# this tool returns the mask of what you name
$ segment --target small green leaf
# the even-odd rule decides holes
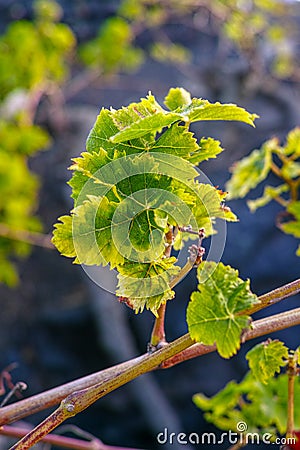
[[[229,266],[225,266],[221,263],[209,262],[203,262],[198,269],[198,278],[200,282],[198,286],[199,291],[193,292],[187,310],[187,321],[190,334],[193,339],[206,345],[211,345],[216,344],[217,350],[222,357],[228,358],[235,354],[240,347],[240,339],[242,331],[249,327],[250,317],[241,313],[257,302],[257,296],[250,291],[249,280],[245,281],[241,280],[238,276],[238,271]]]
[[[298,178],[300,175],[300,164],[299,162],[291,161],[287,161],[289,162],[285,162],[281,169],[283,177],[286,179],[291,179]]]
[[[223,201],[226,194],[223,192],[208,184],[199,183],[195,182],[192,190],[196,193],[195,200],[195,205],[192,210],[197,222],[199,228],[204,228],[206,236],[213,234],[214,232],[213,226],[217,218],[232,221],[237,221],[235,214],[231,211],[229,207],[223,205]]]
[[[19,281],[16,267],[2,254],[1,256],[0,254],[0,285],[1,283],[5,284],[10,287],[14,287],[18,284],[18,280]]]
[[[235,164],[232,168],[233,175],[226,185],[226,190],[229,192],[228,199],[239,198],[243,198],[250,190],[254,188],[262,181],[266,178],[270,170],[272,161],[272,152],[277,146],[277,139],[273,139],[263,144],[260,150],[254,150],[251,154]]]
[[[168,126],[177,121],[180,120],[180,116],[175,113],[171,114],[166,114],[162,112],[157,112],[150,116],[144,118],[140,118],[139,120],[118,133],[110,139],[114,143],[118,143],[129,140],[137,138],[151,133],[161,132],[163,128]]]
[[[173,111],[165,111],[156,101],[151,93],[145,98],[141,99],[141,103],[133,103],[127,107],[117,111],[111,110],[113,119],[115,124],[121,131],[110,138],[112,142],[118,143],[143,136],[149,134],[154,134],[162,131],[163,128],[169,126],[175,122],[182,121],[189,123],[201,120],[234,120],[244,122],[254,126],[254,121],[257,115],[249,113],[244,109],[232,104],[222,104],[218,103],[212,104],[206,100],[198,99],[192,99],[191,103]]]
[[[73,236],[72,221],[72,217],[64,215],[58,219],[61,223],[54,224],[55,229],[53,235],[52,241],[55,246],[58,250],[63,256],[72,257],[76,257],[76,252],[74,247]]]
[[[188,117],[188,122],[193,122],[201,120],[217,120],[234,121],[238,121],[246,123],[254,126],[254,120],[259,117],[255,114],[248,113],[244,108],[239,107],[234,104],[222,104],[218,102],[213,104],[206,100],[201,99],[193,98],[191,104],[187,106],[183,111],[182,109],[182,115]]]
[[[285,233],[290,234],[297,238],[300,238],[300,201],[296,201],[290,203],[287,208],[287,212],[291,214],[294,218],[294,220],[280,224],[280,227]]]
[[[287,140],[286,145],[283,150],[286,155],[294,155],[295,157],[299,157],[300,155],[300,127],[297,127],[292,130],[291,130],[287,136]]]
[[[178,108],[180,108],[188,106],[191,102],[192,101],[190,93],[183,88],[182,88],[176,87],[178,88],[171,88],[168,93],[166,97],[164,102],[167,107],[171,110],[175,110]]]
[[[73,176],[68,183],[72,188],[72,197],[76,200],[87,182],[94,179],[94,175],[99,169],[107,164],[110,160],[107,155],[107,152],[101,147],[97,152],[94,151],[89,153],[87,152],[83,152],[80,157],[73,159],[74,164],[70,166],[69,170],[74,170]],[[92,183],[90,183],[89,195],[94,195],[93,188],[97,191],[97,187]],[[83,199],[81,196],[81,202]]]
[[[258,380],[264,384],[267,384],[268,380],[273,377],[275,374],[280,372],[281,367],[286,366],[286,361],[285,361],[288,357],[288,348],[281,342],[277,340],[269,341],[263,342],[258,344],[254,347],[247,353],[246,358],[249,362],[249,366],[253,374],[254,378]]]
[[[196,140],[191,132],[187,131],[186,127],[180,126],[176,123],[168,129],[163,133],[151,148],[151,152],[169,153],[182,158],[186,159],[190,161],[191,159],[190,155],[192,155],[198,152],[199,147]]]
[[[201,138],[199,145],[197,150],[193,152],[189,160],[191,163],[197,165],[203,161],[207,160],[211,158],[216,158],[217,155],[223,151],[223,149],[220,145],[220,142],[214,139],[209,137],[210,138]]]
[[[180,267],[175,266],[176,258],[172,257],[146,263],[126,262],[122,265],[118,266],[119,273],[118,278],[119,281],[116,295],[130,299],[130,303],[136,312],[142,312],[145,308],[151,310],[154,315],[157,315],[157,311],[160,306],[168,300],[174,298],[174,293],[169,286],[170,280],[180,271]]]
[[[246,374],[243,380],[239,383],[232,381],[225,386],[225,388],[212,397],[208,398],[202,394],[195,395],[193,399],[197,406],[203,410],[205,419],[219,428],[223,430],[239,431],[236,426],[240,422],[244,422],[247,426],[247,433],[257,433],[262,437],[265,433],[269,433],[275,437],[278,433],[282,435],[286,433],[286,409],[288,394],[288,377],[286,373],[269,379],[267,384],[264,384],[254,378],[251,371]],[[300,401],[300,381],[298,376],[295,380],[295,405],[298,405]],[[295,407],[295,429],[299,429],[300,425],[300,409]]]
[[[290,187],[286,184],[282,184],[282,185],[276,187],[268,186],[265,187],[262,197],[252,200],[247,201],[247,204],[251,212],[255,212],[257,209],[266,205],[274,199],[278,197],[283,193],[288,191]]]

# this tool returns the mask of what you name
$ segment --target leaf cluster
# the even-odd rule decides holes
[[[39,184],[37,177],[30,172],[27,162],[28,156],[45,147],[49,144],[49,137],[42,129],[37,126],[20,124],[8,121],[0,120],[0,228],[3,223],[12,230],[17,230],[40,231],[41,225],[39,221],[33,214],[36,207],[37,199],[37,191]],[[17,273],[13,264],[10,260],[11,256],[24,256],[29,252],[29,247],[26,243],[4,237],[0,237],[0,281],[10,286],[16,285],[17,279]]]
[[[247,59],[250,67],[253,66],[253,70],[258,70],[254,65],[259,60],[259,67],[264,67],[265,71],[271,70],[272,74],[280,78],[286,78],[291,76],[296,72],[297,64],[292,43],[297,33],[297,26],[294,22],[294,10],[292,5],[274,0],[243,2],[236,0],[205,0],[201,2],[194,0],[183,1],[179,0],[172,0],[164,3],[158,0],[123,0],[119,9],[118,14],[125,18],[133,30],[150,30],[153,40],[150,50],[151,56],[158,61],[169,62],[177,65],[189,63],[192,59],[188,49],[178,43],[173,42],[164,24],[177,22],[181,24],[185,22],[198,30],[203,28],[206,32],[208,27],[214,24],[209,31],[214,32],[217,26],[220,38],[232,43]],[[259,56],[259,50],[264,44],[268,49],[268,58]],[[207,17],[211,20],[198,20],[198,17]]]
[[[288,373],[280,373],[281,369],[287,366],[288,350],[282,342],[269,340],[257,345],[247,353],[247,358],[251,369],[239,383],[231,381],[213,397],[209,398],[202,394],[195,394],[194,399],[195,404],[204,412],[204,418],[223,430],[237,430],[237,424],[242,421],[248,425],[247,432],[260,434],[269,433],[274,436],[286,433],[286,419],[288,399]],[[297,406],[300,400],[300,379],[296,376],[294,388],[294,401]],[[300,410],[296,406],[294,419],[295,430],[300,428]]]
[[[204,229],[206,235],[214,234],[214,221],[218,218],[225,220],[236,220],[235,216],[223,203],[225,194],[208,184],[199,183],[194,166],[209,158],[214,158],[222,150],[218,142],[210,138],[202,138],[199,143],[189,129],[190,123],[201,120],[238,120],[252,125],[256,116],[235,105],[229,104],[211,103],[206,100],[193,98],[183,88],[172,88],[165,99],[166,109],[162,107],[151,93],[139,102],[120,109],[102,109],[87,139],[86,151],[72,162],[73,178],[69,181],[75,206],[70,216],[64,216],[56,226],[53,241],[60,252],[66,256],[74,258],[76,263],[109,266],[117,269],[119,279],[118,296],[127,298],[137,313],[148,307],[155,315],[160,305],[173,297],[174,293],[168,286],[171,279],[179,271],[174,258],[166,255],[166,233],[172,228],[179,236],[179,242],[184,233],[180,229],[190,227],[195,230]]]
[[[0,37],[0,99],[3,99],[8,93],[17,88],[21,87],[29,90],[41,88],[50,83],[62,83],[68,74],[68,62],[75,44],[75,39],[74,35],[68,26],[57,22],[60,16],[60,10],[57,4],[53,2],[45,0],[40,0],[35,3],[35,18],[33,22],[24,20],[11,23],[8,27],[5,34]]]
[[[252,212],[274,200],[285,208],[285,212],[279,216],[277,223],[281,230],[298,238],[300,237],[300,206],[299,198],[300,176],[300,128],[297,127],[288,133],[285,143],[282,146],[277,138],[273,138],[265,142],[260,149],[255,149],[252,153],[235,164],[232,168],[232,176],[226,186],[229,193],[227,198],[243,198],[260,183],[266,179],[271,172],[282,182],[276,186],[266,185],[262,196],[256,199],[247,201],[249,207]],[[299,246],[296,254],[300,256],[300,248]]]

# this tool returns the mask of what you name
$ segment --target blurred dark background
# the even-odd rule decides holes
[[[193,128],[198,137],[209,136],[220,139],[225,150],[217,159],[203,164],[201,168],[214,184],[224,188],[232,163],[257,148],[267,139],[275,135],[281,139],[300,122],[300,97],[299,38],[300,4],[296,2],[282,2],[285,13],[258,8],[265,17],[264,28],[251,32],[251,13],[261,2],[227,2],[230,7],[240,8],[244,18],[244,34],[235,36],[226,26],[226,2],[175,2],[162,2],[155,12],[155,2],[144,2],[152,14],[137,20],[134,16],[126,18],[133,26],[132,44],[143,50],[143,60],[128,72],[121,64],[108,71],[94,64],[84,66],[74,58],[68,79],[61,83],[58,96],[41,98],[34,120],[52,136],[51,148],[29,159],[29,168],[41,178],[37,214],[41,220],[44,232],[50,234],[58,217],[71,209],[70,190],[66,183],[71,174],[67,171],[71,159],[84,150],[86,137],[101,107],[120,107],[138,99],[151,90],[161,103],[170,87],[182,86],[194,96],[216,101],[235,103],[260,116],[255,129],[239,123],[202,122]],[[137,316],[108,293],[97,287],[80,268],[54,250],[33,246],[27,259],[13,258],[17,265],[20,281],[15,288],[0,285],[0,369],[15,361],[19,366],[11,372],[14,381],[22,380],[28,384],[27,396],[120,362],[145,351],[154,319],[149,311]],[[164,371],[144,376],[104,398],[70,422],[95,435],[108,444],[152,449],[161,448],[155,436],[166,427],[175,432],[201,432],[213,430],[192,402],[192,395],[200,391],[211,396],[232,379],[241,380],[247,370],[245,354],[254,342],[244,344],[238,355],[229,360],[223,360],[216,354],[211,354]],[[230,206],[239,217],[240,222],[227,225],[227,239],[222,261],[238,269],[242,278],[250,278],[253,292],[261,294],[299,277],[299,258],[294,254],[298,244],[293,237],[284,235],[276,226],[275,221],[281,207],[272,203],[252,214],[243,200],[229,202]],[[61,0],[61,21],[71,28],[80,46],[95,38],[108,19],[119,13],[120,1]],[[176,300],[168,305],[167,320],[167,338],[171,340],[186,332],[185,307],[197,283],[193,272],[176,289]],[[0,30],[4,35],[11,23],[21,20],[35,20],[31,1],[0,0]],[[299,326],[273,335],[285,341],[287,346],[294,348],[299,344]],[[257,316],[292,308],[299,304],[299,295]],[[266,31],[275,24],[282,26],[286,33],[280,41],[272,41]],[[27,419],[31,423],[36,423],[46,416],[43,412]],[[256,198],[264,191],[261,185],[248,198]],[[165,60],[171,42],[179,45],[170,49],[169,59]],[[0,441],[0,448],[7,448],[7,441]],[[158,40],[166,46],[157,51]],[[178,447],[165,445],[165,449]]]

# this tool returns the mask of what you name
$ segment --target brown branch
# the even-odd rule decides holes
[[[273,305],[293,295],[300,293],[300,279],[296,280],[271,291],[258,297],[259,302],[249,309],[240,313],[242,314],[251,315],[260,310]]]
[[[14,229],[6,225],[7,224],[0,223],[0,236],[10,239],[24,242],[28,243],[32,245],[43,247],[43,248],[54,249],[54,246],[51,241],[51,236],[46,234],[36,232],[32,232],[27,230],[20,230]]]
[[[47,418],[10,449],[13,450],[25,450],[30,448],[64,421],[84,410],[102,397],[132,380],[140,375],[156,368],[159,366],[165,368],[186,360],[215,350],[216,346],[204,346],[201,344],[194,344],[188,333],[180,338],[157,351],[153,353],[141,356],[137,362],[126,369],[120,371],[115,377],[86,389],[74,392],[61,402],[61,405]],[[269,333],[300,324],[300,307],[277,315],[259,320],[252,323],[251,330],[247,330],[243,335],[241,342],[261,336]],[[165,362],[169,362],[168,366]]]
[[[14,422],[22,419],[25,417],[56,405],[74,391],[86,388],[92,386],[105,380],[122,370],[130,366],[140,359],[139,357],[100,371],[82,378],[74,380],[70,382],[43,392],[26,399],[11,404],[0,409],[0,426]]]
[[[119,371],[131,366],[135,364],[141,357],[139,357],[120,364],[65,384],[12,404],[0,409],[0,426],[14,422],[35,413],[56,405],[74,391],[83,389],[92,386],[105,380],[113,376]],[[292,295],[299,293],[300,289],[300,279],[283,286],[259,297],[261,303],[252,308],[252,312],[276,303]],[[176,364],[203,354],[209,353],[215,350],[215,346],[205,346],[200,344],[196,344],[190,349],[191,357],[189,352],[177,355],[170,360],[163,363],[161,368],[166,368]],[[195,346],[199,353],[193,354]],[[272,329],[268,332],[275,331],[277,329]],[[254,322],[253,327],[258,322]],[[272,320],[270,318],[263,320]],[[245,313],[249,314],[249,311]]]
[[[12,447],[11,450],[25,450],[30,448],[59,425],[67,419],[74,416],[84,410],[96,401],[119,387],[134,379],[140,375],[148,372],[158,367],[164,360],[169,358],[180,352],[193,344],[193,339],[187,334],[153,353],[143,355],[127,368],[118,372],[112,377],[103,382],[86,389],[74,392],[62,401],[60,405],[55,411],[33,430]]]
[[[293,436],[295,431],[294,424],[294,408],[295,396],[294,394],[295,378],[297,375],[297,355],[289,355],[287,370],[288,380],[288,391],[287,414],[287,427],[286,434],[287,438]]]
[[[122,447],[110,446],[105,444],[97,438],[93,437],[89,440],[85,440],[62,436],[57,434],[49,434],[42,439],[41,442],[62,448],[70,449],[75,450],[142,450],[140,449],[126,448]],[[28,429],[23,427],[5,426],[0,429],[0,434],[6,436],[18,438],[22,438],[28,433]]]
[[[243,343],[247,341],[273,332],[282,330],[300,324],[300,307],[292,310],[252,322],[251,329],[244,332],[241,341]],[[216,350],[216,345],[209,346],[201,344],[194,344],[194,345],[162,363],[161,368],[165,369],[190,359],[210,353]]]

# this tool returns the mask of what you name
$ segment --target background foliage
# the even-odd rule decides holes
[[[20,256],[28,255],[30,243],[40,241],[39,231],[50,232],[57,216],[70,207],[63,185],[68,177],[63,168],[82,151],[87,130],[92,125],[99,105],[109,106],[126,104],[151,89],[161,100],[169,85],[183,85],[196,96],[239,104],[259,113],[261,117],[256,130],[246,132],[235,124],[225,129],[220,125],[207,124],[204,130],[194,125],[194,131],[220,139],[227,150],[221,155],[219,163],[204,163],[214,184],[223,186],[228,177],[227,169],[236,160],[257,148],[247,161],[253,167],[264,162],[263,176],[252,170],[252,178],[247,178],[247,192],[268,175],[267,186],[257,187],[249,204],[254,209],[274,198],[283,198],[284,205],[275,206],[271,203],[253,216],[238,201],[232,204],[241,221],[229,230],[224,262],[239,268],[242,277],[253,277],[254,291],[259,293],[295,278],[298,273],[298,258],[292,256],[295,245],[294,238],[285,238],[273,223],[275,214],[279,213],[278,226],[298,238],[298,201],[292,194],[292,184],[297,186],[299,175],[297,156],[292,158],[288,148],[299,138],[297,129],[299,114],[299,46],[299,5],[293,2],[263,1],[139,1],[130,0],[122,2],[60,2],[22,2],[0,3],[2,34],[0,41],[0,137],[0,281],[11,286],[16,284],[19,275],[19,290],[2,289],[1,348],[2,366],[16,359],[20,362],[19,377],[33,379],[30,389],[34,391],[98,368],[99,350],[108,364],[111,358],[123,359],[145,345],[146,318],[139,318],[130,337],[119,339],[125,344],[117,349],[105,335],[105,326],[99,317],[100,298],[108,304],[104,294],[93,296],[81,274],[52,252],[35,249],[27,262],[17,262]],[[163,374],[159,381],[173,401],[180,403],[199,390],[213,395],[233,375],[240,379],[246,370],[239,358],[226,366],[214,356],[208,356],[209,364],[189,368],[189,375],[183,375],[182,399]],[[137,427],[142,431],[141,444],[162,427],[153,419],[144,420],[140,417],[133,422],[128,416],[123,424],[129,442]],[[200,415],[189,405],[179,424],[173,412],[165,407],[161,422],[168,420],[174,428],[199,429]],[[140,398],[136,393],[124,395],[125,404],[149,417],[149,411]],[[175,305],[170,313],[170,338],[183,329]],[[113,396],[112,404],[105,400],[102,407],[117,418],[123,415],[120,400]],[[187,284],[178,288],[177,293],[184,300],[197,281],[189,277]],[[74,341],[70,336],[79,335],[78,330],[92,343],[87,354],[85,344],[79,342],[74,353]],[[119,314],[117,326],[123,329],[132,321],[125,312],[117,313],[113,310],[110,317]],[[104,426],[100,436],[112,442],[116,431]],[[271,171],[271,154],[284,182],[277,183],[278,174]],[[222,369],[223,379],[212,379],[210,371]],[[100,328],[101,344],[97,345],[97,333],[90,328],[91,323]],[[283,333],[291,347],[296,344],[294,337]],[[52,141],[52,149],[33,158],[38,151],[49,147]],[[83,110],[76,107],[83,102],[91,106]],[[282,209],[287,210],[287,216],[280,216]],[[248,195],[245,191],[234,196]]]

